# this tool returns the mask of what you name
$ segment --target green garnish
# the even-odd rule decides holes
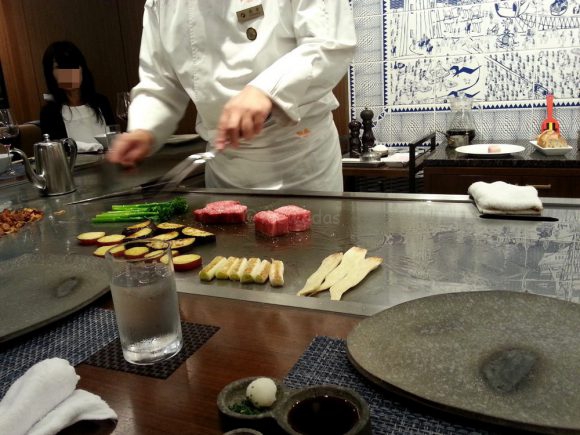
[[[247,399],[245,399],[240,402],[233,404],[228,408],[232,411],[244,415],[255,415],[259,414],[263,412],[263,410],[254,406],[252,402]]]
[[[151,219],[157,221],[168,221],[173,215],[181,214],[187,211],[188,205],[184,198],[178,197],[170,201],[162,202],[155,202],[138,204],[118,205],[113,205],[111,210],[97,215],[92,219],[92,223],[128,222]]]

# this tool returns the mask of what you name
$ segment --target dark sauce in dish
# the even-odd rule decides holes
[[[325,395],[304,399],[294,404],[290,410],[288,416],[288,422],[295,431],[305,435],[343,435],[353,428],[356,423],[359,419],[359,414],[357,408],[349,400],[342,398]]]

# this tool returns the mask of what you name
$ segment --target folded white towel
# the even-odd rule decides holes
[[[542,203],[538,196],[537,190],[532,186],[518,186],[499,181],[491,183],[475,182],[469,187],[468,192],[473,198],[480,212],[484,214],[490,214],[539,215],[543,209]]]
[[[78,141],[76,141],[77,147],[77,151],[78,153],[99,152],[103,150],[103,146],[99,143],[93,143]]]
[[[16,435],[30,433],[38,435],[43,434],[54,434],[78,421],[90,419],[96,420],[109,419],[116,419],[117,415],[108,405],[97,396],[82,390],[75,390],[79,377],[72,366],[65,360],[58,358],[53,358],[39,362],[26,371],[22,376],[13,383],[0,403],[0,434],[7,434]]]

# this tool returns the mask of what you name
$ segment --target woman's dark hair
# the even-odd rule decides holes
[[[92,74],[81,51],[71,42],[67,41],[58,41],[51,44],[46,50],[42,58],[45,81],[48,90],[52,95],[55,103],[61,107],[68,103],[65,91],[60,89],[53,73],[54,64],[55,62],[58,68],[71,69],[81,68],[82,76],[82,80],[80,90],[82,102],[91,107],[98,122],[105,122],[98,105],[98,99]]]

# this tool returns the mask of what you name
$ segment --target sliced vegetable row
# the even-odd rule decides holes
[[[136,246],[127,249],[124,243],[117,245],[107,245],[101,246],[94,251],[93,255],[103,258],[108,251],[115,257],[124,257],[130,259],[140,259],[154,261],[159,261],[165,264],[169,262],[168,254],[164,254],[165,250],[159,249],[153,242],[143,246]],[[182,254],[177,250],[172,249],[171,254],[173,262],[174,270],[179,271],[186,271],[198,268],[202,265],[202,259],[200,255],[196,254]]]
[[[83,233],[77,236],[78,242],[83,245],[96,245],[100,246],[92,253],[96,256],[103,257],[110,251],[112,255],[119,257],[123,256],[130,259],[137,259],[141,258],[154,260],[158,259],[162,262],[169,261],[163,254],[164,243],[168,243],[171,247],[174,267],[177,271],[194,269],[201,266],[202,260],[198,254],[186,254],[196,246],[208,243],[215,242],[216,238],[215,234],[177,223],[165,222],[155,225],[151,220],[147,220],[127,227],[119,234],[112,234],[108,235],[104,232],[98,231]],[[148,239],[147,243],[126,249],[125,242],[144,240]]]
[[[147,220],[138,224],[127,227],[119,234],[106,235],[105,232],[98,231],[82,233],[77,236],[78,243],[85,245],[91,245],[96,244],[101,246],[118,244],[124,241],[130,241],[149,238],[162,241],[171,241],[177,245],[182,246],[195,246],[203,244],[215,242],[216,238],[215,234],[181,224],[166,222],[156,225],[151,220]],[[177,239],[194,239],[188,242],[175,241]]]
[[[284,265],[282,261],[272,259],[272,261],[264,260],[257,258],[246,258],[217,256],[206,266],[200,271],[199,276],[202,281],[210,281],[215,278],[225,280],[238,281],[242,283],[257,283],[262,284],[269,281],[272,286],[277,287],[284,285]]]

